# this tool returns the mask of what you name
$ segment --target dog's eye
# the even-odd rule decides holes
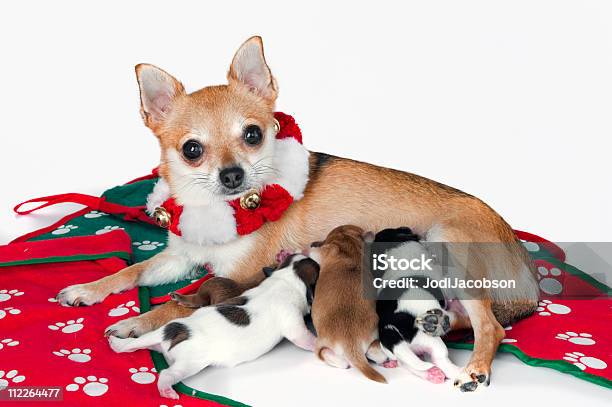
[[[258,126],[254,125],[249,125],[244,131],[243,135],[245,142],[249,145],[254,146],[260,144],[263,138],[261,130]]]
[[[185,142],[182,148],[183,154],[188,160],[197,160],[202,156],[203,152],[203,147],[198,141],[194,140],[189,140]]]

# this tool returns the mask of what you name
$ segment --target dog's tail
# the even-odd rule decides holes
[[[369,363],[366,357],[364,352],[359,345],[360,344],[354,343],[356,344],[348,344],[345,348],[345,357],[347,358],[351,365],[355,367],[369,379],[378,382],[383,383],[387,383],[385,377],[372,367]]]

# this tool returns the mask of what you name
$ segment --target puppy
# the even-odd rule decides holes
[[[162,352],[171,366],[159,373],[158,388],[161,396],[175,399],[179,397],[171,386],[211,365],[222,366],[232,366],[255,359],[269,351],[285,337],[299,347],[310,351],[314,350],[314,337],[304,324],[304,315],[308,313],[307,290],[316,283],[319,272],[319,265],[313,260],[302,255],[294,255],[289,258],[276,270],[258,286],[247,291],[242,295],[219,304],[198,309],[191,316],[175,320],[158,329],[136,338],[127,338],[123,339],[113,336],[109,337],[110,346],[116,352],[132,352],[139,349],[150,349]]]
[[[355,226],[341,226],[332,230],[322,243],[314,243],[310,250],[309,255],[320,264],[321,269],[314,296],[311,315],[317,335],[315,354],[328,365],[340,368],[355,367],[368,378],[377,382],[386,383],[385,378],[369,365],[366,355],[378,363],[383,363],[386,359],[377,340],[377,318],[374,301],[365,298],[362,291],[362,258],[364,246],[364,230]]]
[[[142,64],[135,68],[140,91],[140,110],[145,124],[159,141],[161,152],[160,179],[147,205],[150,212],[169,198],[182,209],[178,225],[171,226],[165,249],[153,257],[97,281],[65,287],[58,295],[59,302],[65,306],[91,305],[102,301],[109,295],[140,285],[159,285],[190,277],[193,270],[207,263],[216,274],[254,287],[261,279],[261,269],[274,262],[274,256],[283,248],[295,251],[324,238],[334,227],[350,223],[367,230],[381,230],[407,224],[427,241],[458,243],[485,242],[503,246],[499,253],[479,256],[479,261],[465,265],[475,278],[515,279],[518,288],[512,293],[483,288],[472,300],[464,302],[462,323],[452,324],[451,329],[473,328],[475,332],[474,353],[459,380],[461,390],[471,391],[488,384],[491,362],[505,331],[501,326],[534,312],[538,301],[538,288],[533,266],[526,251],[503,218],[478,198],[421,176],[308,150],[295,138],[297,131],[291,120],[275,122],[275,104],[279,88],[266,61],[261,38],[252,36],[237,51],[228,70],[228,83],[187,93],[182,83],[168,73],[152,65]],[[258,229],[249,233],[238,230],[235,210],[241,207],[235,203],[256,191],[277,190],[279,184],[292,198],[279,199],[291,204],[281,216],[276,212]],[[142,335],[194,310],[170,301],[148,313],[121,321],[108,328],[107,333],[122,337]],[[287,127],[293,137],[279,137]],[[350,122],[359,118],[346,117],[338,119]]]
[[[442,276],[439,266],[435,265],[426,275],[415,271],[385,271],[381,278],[386,281],[410,277],[416,280],[416,287],[401,289],[379,288],[378,293],[380,298],[392,297],[397,299],[379,299],[375,305],[379,319],[378,332],[383,351],[393,360],[397,360],[416,375],[433,383],[443,383],[446,377],[454,379],[461,370],[449,360],[447,347],[439,335],[446,333],[450,327],[450,321],[444,310],[445,300],[443,292],[438,289],[423,288],[423,282],[428,278],[438,279]],[[404,258],[418,258],[423,254],[427,254],[426,248],[420,243],[417,235],[413,234],[409,228],[387,229],[378,233],[374,241],[387,243],[394,242],[395,247],[389,247],[387,254],[395,254]],[[423,361],[419,356],[428,353],[432,362]]]
[[[201,285],[196,293],[186,295],[175,292],[170,293],[171,299],[183,307],[192,308],[199,308],[213,304],[217,304],[238,296],[245,291],[245,287],[231,279],[222,277],[213,277]]]

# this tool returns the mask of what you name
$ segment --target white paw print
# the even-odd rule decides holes
[[[502,339],[501,343],[514,343],[518,341],[515,339],[509,338],[506,338]],[[513,329],[511,325],[504,327],[505,332],[506,331],[509,331]]]
[[[50,232],[54,235],[61,235],[66,234],[72,231],[73,230],[78,228],[78,226],[70,225],[60,225],[57,229],[52,232]]]
[[[135,301],[128,301],[128,302],[124,304],[120,304],[116,307],[110,310],[108,314],[108,316],[115,317],[122,316],[128,313],[129,313],[130,309],[138,313],[140,312],[140,311],[139,307],[135,306]]]
[[[545,300],[540,301],[536,310],[540,316],[549,316],[553,314],[561,314],[559,315],[567,314],[571,312],[571,308],[564,305],[552,303],[553,301]]]
[[[8,338],[6,339],[0,340],[0,350],[4,348],[5,346],[10,347],[16,346],[19,345],[20,342],[12,339],[13,338]]]
[[[530,252],[536,252],[540,250],[540,249],[539,245],[533,242],[523,242],[523,246]]]
[[[58,301],[58,299],[56,298],[51,297],[46,301],[53,303],[57,303]]]
[[[577,333],[570,331],[565,332],[557,334],[556,339],[565,340],[571,343],[579,345],[592,345],[596,343],[596,340],[592,339],[592,335],[588,333]]]
[[[96,231],[95,233],[96,235],[100,235],[105,234],[111,232],[115,230],[123,230],[124,228],[117,226],[107,225],[109,226],[106,226],[102,229]]]
[[[108,214],[106,213],[93,210],[93,211],[90,212],[84,215],[84,218],[92,219],[94,218],[98,218],[103,216],[107,216]]]
[[[135,247],[136,245],[139,250],[148,251],[155,250],[162,246],[164,246],[164,243],[162,243],[155,241],[143,240],[145,241],[139,242],[134,242],[133,244]]]
[[[5,289],[1,289],[3,290],[0,290],[0,302],[8,301],[9,300],[13,297],[15,297],[23,295],[25,293],[15,289],[9,290]]]
[[[84,326],[83,324],[84,318],[79,318],[75,320],[70,320],[65,323],[61,322],[56,323],[48,326],[48,328],[54,331],[60,330],[64,333],[74,333],[80,331]]]
[[[98,378],[95,376],[87,376],[87,378],[79,377],[74,377],[74,382],[70,384],[65,387],[66,390],[71,392],[78,391],[82,385],[82,390],[86,395],[90,396],[95,397],[103,395],[107,392],[109,388],[108,384],[108,379],[104,378]]]
[[[131,374],[131,380],[139,384],[149,384],[154,382],[156,378],[155,374],[157,369],[153,368],[141,367],[138,369],[134,368],[130,368],[129,371]]]
[[[585,354],[578,352],[573,352],[569,353],[566,353],[563,359],[573,363],[576,366],[582,370],[584,370],[588,367],[594,369],[606,369],[607,365],[604,361],[590,356],[585,356]]]
[[[0,370],[0,390],[7,388],[10,383],[20,383],[25,380],[25,376],[19,375],[17,370],[11,370],[7,372]]]
[[[67,356],[68,359],[75,362],[84,363],[91,361],[91,349],[85,349],[75,348],[71,350],[62,349],[59,351],[53,351],[52,353],[57,356],[62,357]]]
[[[0,309],[0,319],[2,319],[6,317],[8,315],[16,315],[21,313],[21,310],[18,309],[13,307],[8,307],[3,309]]]
[[[546,294],[553,295],[557,295],[561,293],[563,289],[561,282],[555,277],[561,276],[562,272],[559,268],[555,267],[549,269],[544,266],[539,266],[537,270],[539,274],[538,276],[540,289]]]

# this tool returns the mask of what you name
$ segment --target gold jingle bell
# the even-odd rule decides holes
[[[153,218],[157,225],[158,225],[163,228],[168,228],[171,222],[171,215],[165,208],[161,207],[156,207],[153,213]]]
[[[259,207],[261,202],[261,198],[258,192],[254,190],[252,190],[240,198],[240,206],[244,209],[253,210]]]

